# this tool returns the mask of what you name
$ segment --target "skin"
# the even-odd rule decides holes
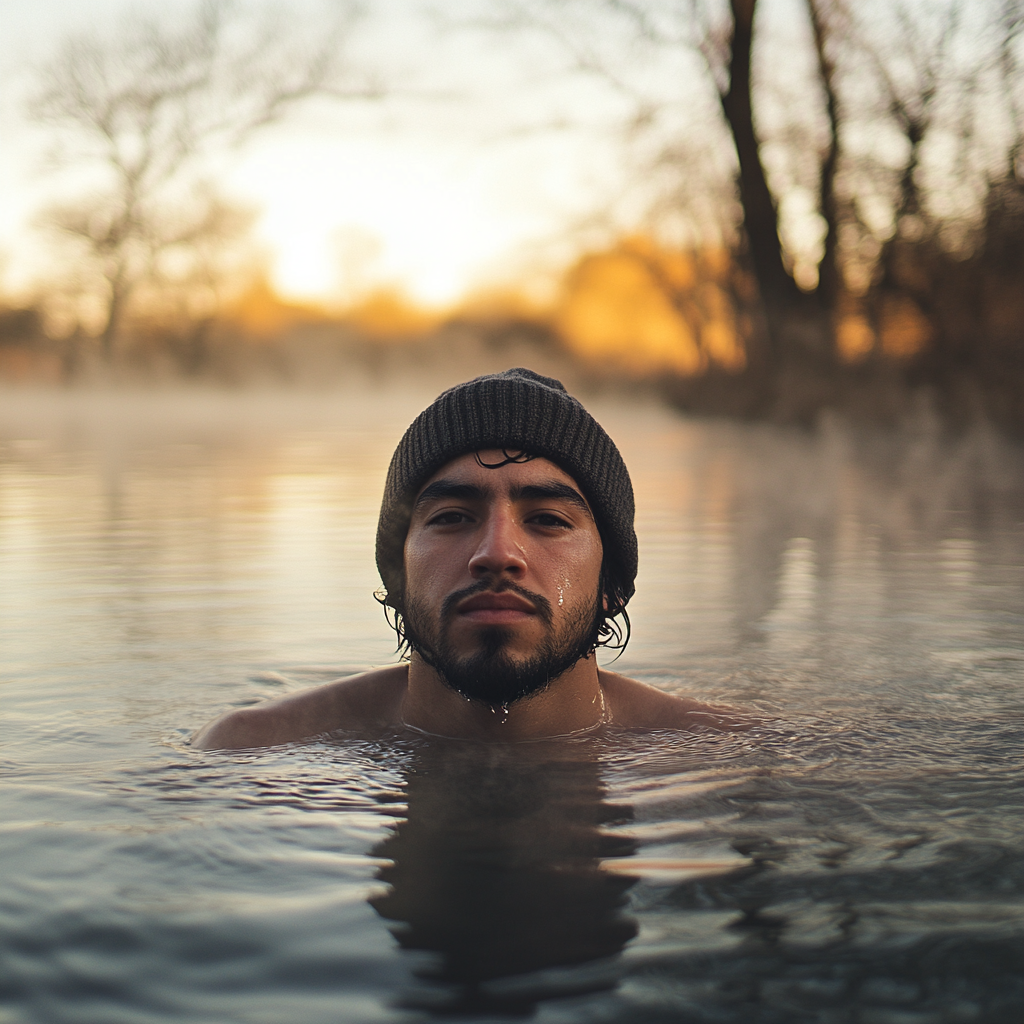
[[[524,659],[547,634],[592,603],[597,592],[603,548],[593,516],[574,479],[545,458],[485,469],[471,453],[447,464],[425,483],[418,495],[405,545],[406,589],[437,629],[444,598],[486,580],[488,589],[456,602],[448,627],[457,651],[469,655],[477,648],[481,629],[498,624],[510,632],[508,653]],[[339,730],[364,734],[406,728],[447,737],[500,742],[538,740],[581,733],[610,723],[630,729],[686,729],[698,724],[731,729],[742,725],[730,710],[679,697],[599,667],[594,656],[584,657],[540,692],[515,703],[505,713],[466,699],[447,686],[432,667],[414,653],[409,663],[363,673],[251,707],[231,711],[200,730],[191,742],[200,749],[244,749],[295,741]],[[553,620],[547,624],[532,601],[509,591],[495,592],[507,581],[549,601]],[[477,452],[483,462],[501,462],[500,451]]]

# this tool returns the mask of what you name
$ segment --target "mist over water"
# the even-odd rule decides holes
[[[412,738],[344,739],[232,754],[193,752],[187,737],[214,714],[394,659],[394,637],[374,602],[373,538],[384,472],[399,435],[438,389],[363,387],[342,393],[4,391],[0,396],[0,821],[4,885],[0,897],[0,1017],[5,1021],[399,1021],[534,1014],[539,1021],[1015,1022],[1023,1010],[1021,730],[1024,674],[1024,458],[1020,449],[983,431],[946,439],[924,419],[900,435],[866,435],[829,421],[813,432],[681,418],[649,402],[584,398],[621,448],[636,487],[641,561],[630,646],[614,667],[672,691],[746,706],[759,723],[746,732],[608,733],[569,743],[489,747]]]

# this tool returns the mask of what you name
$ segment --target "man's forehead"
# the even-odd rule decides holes
[[[417,496],[433,483],[441,479],[455,481],[468,480],[479,481],[491,486],[511,486],[513,481],[520,483],[529,480],[548,480],[567,484],[576,490],[581,490],[575,479],[556,464],[541,456],[531,457],[527,460],[516,459],[517,452],[498,449],[486,449],[459,456],[441,467],[420,486]]]
[[[593,509],[573,478],[554,463],[544,458],[515,459],[515,453],[502,450],[484,450],[459,457],[443,466],[423,484],[413,502],[413,509],[427,509],[436,502],[452,499],[474,501],[552,501],[575,506],[585,517],[596,525]]]

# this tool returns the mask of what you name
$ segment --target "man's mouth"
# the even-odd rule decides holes
[[[514,592],[506,590],[501,592],[487,591],[475,594],[460,601],[456,606],[456,614],[460,616],[481,624],[507,624],[517,622],[537,614],[537,609],[534,603]]]

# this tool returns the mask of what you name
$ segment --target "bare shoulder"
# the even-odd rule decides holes
[[[684,729],[699,725],[723,729],[743,729],[751,724],[738,709],[722,705],[715,705],[667,693],[651,685],[602,669],[599,674],[611,722],[627,728],[650,728]]]
[[[200,749],[239,749],[266,746],[298,740],[339,729],[358,731],[384,728],[398,723],[407,684],[408,666],[400,665],[371,671],[334,681],[277,699],[227,712],[198,731],[192,738],[192,745]]]

